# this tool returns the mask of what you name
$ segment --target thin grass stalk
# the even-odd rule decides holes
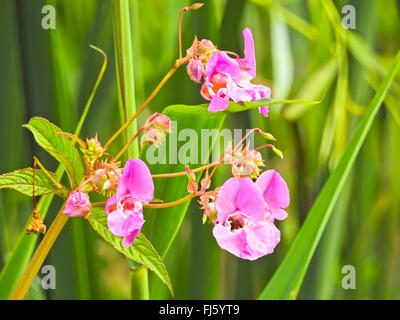
[[[114,32],[116,59],[120,102],[120,112],[124,112],[121,116],[125,123],[129,119],[136,114],[135,88],[134,73],[134,67],[132,43],[130,10],[129,1],[125,0],[113,0],[113,14]],[[137,266],[130,261],[127,262],[131,265],[130,273],[131,299],[138,299],[143,300],[149,298],[148,274],[146,267]],[[134,137],[137,131],[137,120],[135,119],[127,128],[124,136],[125,146],[131,138]],[[136,138],[128,149],[128,158],[137,158],[139,155],[139,148],[138,141]]]

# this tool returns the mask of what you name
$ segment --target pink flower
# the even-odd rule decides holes
[[[89,199],[89,198],[88,194],[78,191],[76,192],[72,192],[69,196],[67,200],[65,208],[63,212],[66,216],[70,217],[74,217],[79,216],[85,217],[90,213],[92,209],[92,205]]]
[[[201,95],[206,99],[211,101],[208,110],[211,112],[223,111],[228,107],[230,98],[235,102],[252,101],[270,97],[272,91],[268,87],[261,85],[255,85],[250,82],[256,75],[256,66],[253,37],[250,30],[247,28],[243,30],[244,44],[245,42],[245,58],[232,58],[222,51],[218,51],[211,56],[207,63],[204,77],[205,79],[201,91]],[[259,107],[259,112],[268,117],[269,106]]]
[[[287,218],[288,214],[284,209],[288,207],[290,202],[289,195],[289,191],[286,183],[282,177],[274,170],[269,170],[262,173],[258,178],[255,184],[261,192],[263,196],[267,210],[266,219],[270,220],[272,219],[283,220]]]
[[[224,183],[219,192],[216,203],[217,215],[217,219],[213,230],[213,234],[217,241],[220,247],[243,259],[254,260],[264,255],[272,253],[274,249],[280,240],[280,232],[272,222],[264,219],[266,211],[262,194],[255,184],[248,178],[231,178]]]
[[[143,216],[142,209],[143,203],[149,203],[153,198],[154,190],[154,186],[150,171],[145,163],[139,159],[129,159],[126,164],[118,185],[116,194],[108,199],[106,203],[105,209],[107,216],[107,222],[110,232],[117,236],[123,237],[123,246],[131,246],[145,221]]]

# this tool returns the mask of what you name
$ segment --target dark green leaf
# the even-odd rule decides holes
[[[187,136],[185,141],[178,141],[178,136],[182,129],[191,129],[195,131],[197,137],[201,137],[201,130],[220,130],[227,114],[223,112],[211,113],[207,112],[207,104],[196,106],[174,105],[166,108],[163,113],[171,118],[172,121],[176,121],[177,127],[173,127],[173,133],[169,135],[166,144],[160,148],[166,147],[166,158],[163,164],[151,164],[146,154],[149,149],[145,149],[141,156],[149,165],[150,171],[154,174],[177,172],[184,171],[184,164],[178,162],[178,155],[183,145],[192,145],[189,141]],[[179,205],[163,209],[145,209],[144,213],[146,221],[143,232],[148,235],[154,245],[164,258],[181,225],[190,202],[190,200]],[[162,178],[154,179],[154,183],[156,192],[155,197],[162,199],[165,202],[170,202],[181,198],[188,194],[186,187],[187,185],[187,177],[185,176],[170,178]],[[208,160],[212,145],[214,144],[216,137],[209,138],[209,147],[198,154],[196,161],[190,161],[188,164],[192,169],[201,166]],[[196,150],[200,151],[200,146],[193,145]],[[198,218],[200,224],[201,218],[200,212]],[[201,143],[196,139],[196,143]]]
[[[25,168],[27,169],[22,169],[12,172],[0,175],[0,189],[12,189],[20,192],[28,196],[32,197],[33,193],[33,168]],[[35,196],[54,193],[59,195],[65,198],[69,192],[65,188],[61,189],[57,188],[54,184],[45,173],[41,170],[37,169],[35,175]],[[54,178],[56,181],[56,174],[50,173]]]
[[[44,118],[35,117],[30,120],[28,124],[23,126],[32,132],[38,144],[55,158],[65,169],[70,179],[72,187],[75,187],[84,178],[84,168],[79,153],[67,136],[57,135],[58,132],[62,132],[62,130]]]
[[[103,208],[94,208],[88,218],[89,221],[95,231],[97,232],[116,249],[122,253],[127,257],[139,263],[144,265],[155,273],[167,286],[173,295],[172,284],[162,259],[150,242],[143,234],[139,234],[136,238],[132,246],[122,246],[122,237],[117,237],[108,230],[107,223],[107,217]]]

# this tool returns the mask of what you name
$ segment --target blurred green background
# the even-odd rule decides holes
[[[257,77],[253,82],[271,86],[273,98],[317,100],[324,96],[322,104],[310,106],[298,105],[273,106],[267,119],[252,111],[231,115],[224,125],[230,128],[262,128],[277,137],[277,146],[286,156],[282,161],[263,150],[268,167],[278,170],[287,181],[291,194],[288,220],[278,223],[283,238],[274,253],[254,262],[240,260],[219,248],[212,234],[210,225],[201,223],[202,214],[195,202],[191,204],[182,226],[166,258],[166,264],[174,286],[176,299],[256,299],[285,255],[321,188],[340,157],[354,129],[400,46],[400,0],[364,0],[342,1],[320,0],[240,1],[209,0],[201,10],[185,13],[183,20],[183,48],[190,47],[195,33],[199,39],[207,38],[224,50],[243,52],[241,30],[248,26],[254,35],[257,63]],[[102,57],[88,46],[93,44],[107,52],[109,62],[81,135],[91,137],[97,132],[101,141],[105,141],[121,124],[118,102],[118,88],[115,64],[111,0],[0,0],[0,127],[1,173],[32,165],[32,156],[37,155],[53,172],[58,164],[33,142],[31,134],[21,126],[33,116],[45,117],[67,131],[73,131],[92,89],[102,62]],[[341,195],[308,270],[299,299],[400,299],[400,82],[398,78],[388,93]],[[57,268],[57,290],[42,291],[39,278],[29,292],[31,299],[129,299],[128,265],[125,258],[93,232],[87,223],[71,221],[62,232],[46,261]],[[140,105],[169,69],[178,55],[178,18],[180,9],[193,2],[174,0],[129,1],[132,27],[136,104]],[[0,196],[0,267],[4,266],[32,209],[32,200],[13,191],[1,191]],[[139,125],[150,114],[172,104],[204,104],[199,92],[200,86],[188,79],[185,69],[181,67],[139,119]],[[45,30],[41,27],[42,7],[51,3],[56,9],[56,30]],[[344,290],[341,285],[343,265],[353,265],[357,271],[356,290]],[[345,30],[341,25],[342,7],[347,4],[354,6],[356,13],[356,30]],[[170,298],[167,289],[150,276],[150,297],[155,298]],[[213,186],[221,185],[230,174],[228,169],[218,171]],[[46,219],[47,226],[53,219],[61,202],[54,201]],[[113,146],[117,152],[122,145]]]

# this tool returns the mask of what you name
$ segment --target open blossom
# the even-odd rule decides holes
[[[142,212],[143,203],[149,203],[153,198],[154,190],[154,186],[150,171],[145,163],[139,159],[129,159],[126,164],[118,183],[116,195],[109,198],[106,203],[105,209],[107,216],[107,222],[110,232],[117,236],[123,237],[123,246],[131,246],[145,221]]]
[[[72,192],[69,196],[67,200],[65,208],[63,212],[66,216],[70,217],[74,217],[79,216],[85,217],[90,213],[92,209],[92,205],[87,194],[80,191],[76,191],[78,192]]]
[[[280,240],[280,232],[275,226],[272,221],[265,219],[266,211],[263,195],[256,185],[248,178],[229,178],[220,189],[216,203],[217,217],[213,231],[213,234],[217,241],[220,247],[243,259],[254,260],[272,252]]]
[[[218,51],[211,56],[208,61],[204,73],[205,80],[201,89],[201,95],[206,99],[211,101],[208,110],[211,112],[224,111],[228,106],[230,98],[235,102],[241,102],[257,100],[264,98],[269,98],[271,94],[270,88],[262,85],[256,85],[249,82],[256,76],[256,64],[253,38],[250,30],[247,27],[243,32],[245,47],[244,52],[245,58],[230,58],[227,53],[223,51]],[[268,116],[269,106],[263,106],[258,109],[264,116]],[[198,79],[195,72],[192,71],[192,78]]]

